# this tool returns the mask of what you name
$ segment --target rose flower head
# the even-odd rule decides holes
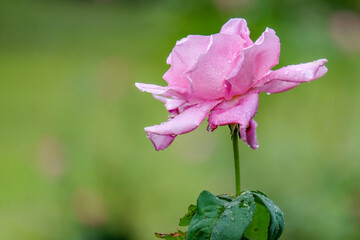
[[[257,124],[253,118],[257,112],[258,106],[258,96],[260,92],[275,93],[286,91],[297,86],[303,82],[309,82],[321,77],[328,71],[325,66],[326,58],[307,63],[287,66],[277,70],[270,70],[279,63],[280,47],[280,42],[274,30],[267,28],[254,43],[250,38],[250,32],[244,19],[236,18],[228,21],[221,29],[220,33],[209,36],[195,35],[190,35],[178,41],[167,59],[167,64],[172,65],[162,78],[169,84],[164,87],[151,84],[136,83],[136,87],[142,91],[152,93],[155,99],[162,101],[170,114],[168,121],[157,125],[144,128],[147,135],[152,142],[156,150],[163,150],[171,144],[177,135],[183,134],[194,130],[208,117],[208,130],[213,131],[219,126],[234,124],[238,125],[240,135],[242,140],[254,149],[258,148],[256,133]]]

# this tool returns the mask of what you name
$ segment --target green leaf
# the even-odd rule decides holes
[[[275,205],[273,201],[266,197],[266,195],[261,192],[257,191],[252,191],[253,196],[255,197],[255,201],[260,204],[264,205],[268,210],[270,214],[270,223],[268,233],[268,240],[275,240],[279,239],[282,233],[284,226],[283,212]]]
[[[186,232],[181,232],[183,231],[178,230],[178,232],[174,233],[155,233],[155,235],[156,237],[168,240],[185,240],[186,238]]]
[[[242,238],[246,229],[247,229],[251,222],[255,209],[255,200],[251,192],[247,191],[242,193],[242,194],[231,201],[231,198],[220,198],[207,191],[203,191],[200,195],[197,201],[197,208],[196,213],[191,222],[188,229],[187,240],[238,240]]]
[[[155,233],[156,237],[168,240],[247,240],[275,240],[279,239],[284,227],[283,213],[265,194],[259,191],[244,191],[238,196],[224,194],[216,196],[207,191],[203,191],[199,196],[197,201],[197,205],[189,205],[187,214],[180,220],[179,226],[188,226],[188,233],[179,231],[175,233]]]
[[[268,229],[270,222],[270,214],[267,208],[264,206],[256,202],[256,206],[253,218],[250,225],[249,226],[246,230],[244,235],[247,239],[254,240],[264,240],[268,239]]]
[[[235,195],[223,194],[218,194],[220,195],[215,195],[219,198],[230,202],[231,201],[235,199]]]
[[[188,212],[186,214],[183,218],[180,218],[179,226],[188,226],[190,223],[192,219],[195,214],[197,207],[196,205],[190,205],[188,208]]]

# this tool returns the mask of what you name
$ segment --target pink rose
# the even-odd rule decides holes
[[[161,124],[145,128],[147,135],[152,142],[156,150],[162,150],[168,147],[177,135],[183,134],[195,130],[207,116],[209,124],[208,130],[212,131],[219,126],[231,124],[239,124],[241,139],[254,149],[258,148],[256,133],[257,123],[253,120],[258,108],[258,94],[262,92],[273,93],[283,92],[297,86],[301,83],[314,80],[324,75],[328,71],[324,65],[328,60],[322,59],[303,64],[291,65],[272,71],[271,68],[278,64],[280,52],[280,42],[273,29],[267,28],[254,44],[249,37],[250,32],[244,19],[231,19],[222,27],[221,32],[210,36],[191,35],[178,41],[167,59],[167,64],[172,65],[163,77],[169,86],[164,87],[150,84],[136,83],[136,87],[143,91],[152,93],[155,98],[163,102],[170,113],[169,120]]]

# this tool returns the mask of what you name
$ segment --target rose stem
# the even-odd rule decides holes
[[[235,180],[236,192],[236,196],[239,196],[241,191],[240,188],[240,160],[239,156],[238,139],[238,134],[237,129],[236,127],[232,133],[233,148],[234,156],[235,174]]]

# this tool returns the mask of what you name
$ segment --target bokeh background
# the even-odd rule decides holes
[[[300,0],[296,1],[274,0],[88,0],[0,0],[0,239],[13,240],[146,240],[155,238],[153,232],[175,232],[179,219],[204,188],[214,193],[232,193],[234,189],[232,150],[228,127],[219,128],[213,133],[206,132],[206,122],[195,131],[177,138],[169,149],[159,152],[155,151],[142,128],[167,120],[167,114],[162,104],[136,89],[133,83],[141,82],[165,85],[162,76],[168,68],[165,61],[176,41],[190,34],[207,35],[218,32],[223,24],[231,17],[247,18],[252,40],[256,40],[267,26],[275,29],[282,45],[279,67],[327,57],[329,71],[325,77],[310,84],[303,84],[288,92],[269,96],[261,94],[259,111],[255,118],[259,125],[258,130],[259,149],[255,152],[240,142],[242,188],[254,190],[258,189],[268,194],[284,211],[286,224],[282,239],[297,240],[340,239],[355,240],[360,238],[360,2],[356,0]]]

